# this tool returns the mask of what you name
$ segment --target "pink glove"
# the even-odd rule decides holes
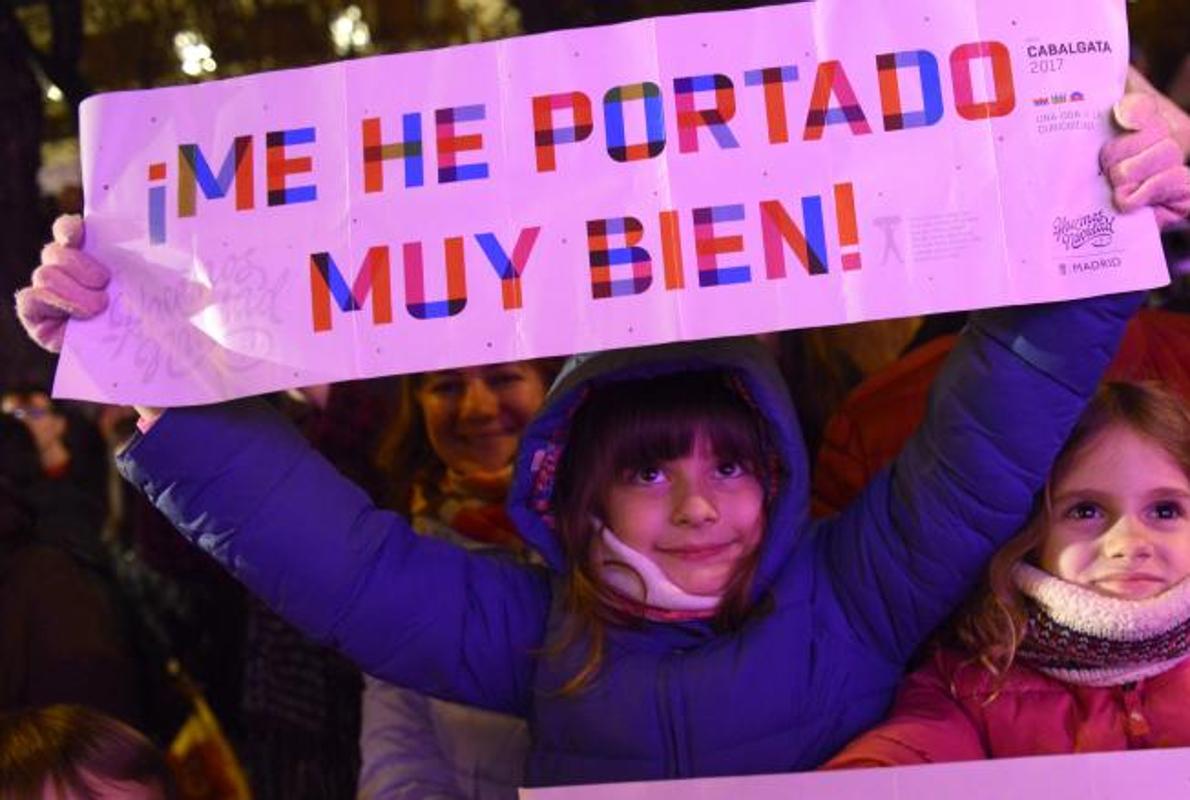
[[[41,347],[52,352],[60,352],[67,319],[88,319],[102,312],[108,305],[107,286],[111,276],[106,268],[80,250],[84,238],[83,219],[76,215],[64,215],[55,220],[52,228],[54,241],[42,248],[41,265],[32,272],[32,285],[18,291],[15,298],[17,315],[29,336]]]
[[[1126,80],[1125,93],[1145,93],[1153,96],[1160,112],[1169,124],[1174,138],[1178,143],[1184,155],[1190,158],[1190,115],[1171,99],[1154,88],[1138,70],[1130,66]]]
[[[1127,213],[1146,206],[1153,207],[1159,227],[1164,229],[1184,219],[1190,212],[1190,169],[1185,166],[1186,155],[1176,140],[1170,122],[1156,98],[1145,92],[1132,92],[1124,95],[1114,108],[1114,118],[1123,132],[1104,145],[1100,152],[1101,166],[1113,189],[1113,202],[1121,212]]]

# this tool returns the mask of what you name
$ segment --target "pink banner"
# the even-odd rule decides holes
[[[522,800],[743,800],[910,800],[1115,800],[1122,797],[1148,800],[1184,798],[1190,785],[1190,749],[1177,749],[1037,757],[948,764],[817,773],[579,786],[567,788],[520,790]]]
[[[88,251],[115,270],[112,307],[101,318],[70,326],[55,388],[59,396],[165,405],[197,403],[327,381],[707,337],[1089,295],[1162,284],[1167,278],[1150,213],[1117,217],[1097,167],[1097,148],[1111,134],[1107,111],[1122,92],[1128,52],[1123,0],[947,1],[822,0],[814,3],[661,19],[89,99],[81,110]]]

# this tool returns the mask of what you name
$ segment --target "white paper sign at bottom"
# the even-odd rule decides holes
[[[1190,748],[1039,757],[865,770],[592,785],[544,789],[521,789],[520,800],[778,800],[1099,800],[1184,800],[1190,797]]]

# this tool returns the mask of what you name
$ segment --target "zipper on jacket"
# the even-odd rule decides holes
[[[667,752],[666,756],[665,773],[667,778],[678,778],[687,777],[691,774],[686,751],[687,745],[684,734],[680,681],[675,679],[682,653],[680,650],[674,650],[660,661],[658,679],[658,695],[660,703],[661,719]]]
[[[1125,732],[1130,747],[1150,747],[1149,737],[1151,733],[1151,727],[1143,711],[1143,702],[1140,689],[1140,682],[1133,681],[1121,685],[1121,689],[1125,715]]]

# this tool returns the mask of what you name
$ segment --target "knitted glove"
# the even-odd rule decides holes
[[[1125,89],[1125,93],[1145,93],[1151,95],[1157,103],[1158,109],[1170,126],[1173,137],[1180,146],[1185,157],[1190,157],[1190,115],[1171,99],[1154,88],[1142,74],[1133,67],[1129,67]]]
[[[55,220],[52,228],[54,241],[42,248],[41,265],[32,272],[32,285],[18,291],[15,298],[17,316],[31,339],[43,348],[52,352],[60,352],[67,319],[88,319],[102,312],[108,305],[107,286],[111,276],[106,268],[80,250],[84,238],[83,219],[76,215],[64,215]]]
[[[1190,213],[1190,169],[1185,166],[1186,155],[1179,144],[1168,114],[1164,114],[1157,98],[1146,92],[1129,92],[1114,106],[1114,118],[1123,132],[1104,145],[1100,152],[1101,166],[1112,187],[1114,204],[1124,214],[1148,205],[1153,207],[1158,224],[1163,229],[1178,223]]]

